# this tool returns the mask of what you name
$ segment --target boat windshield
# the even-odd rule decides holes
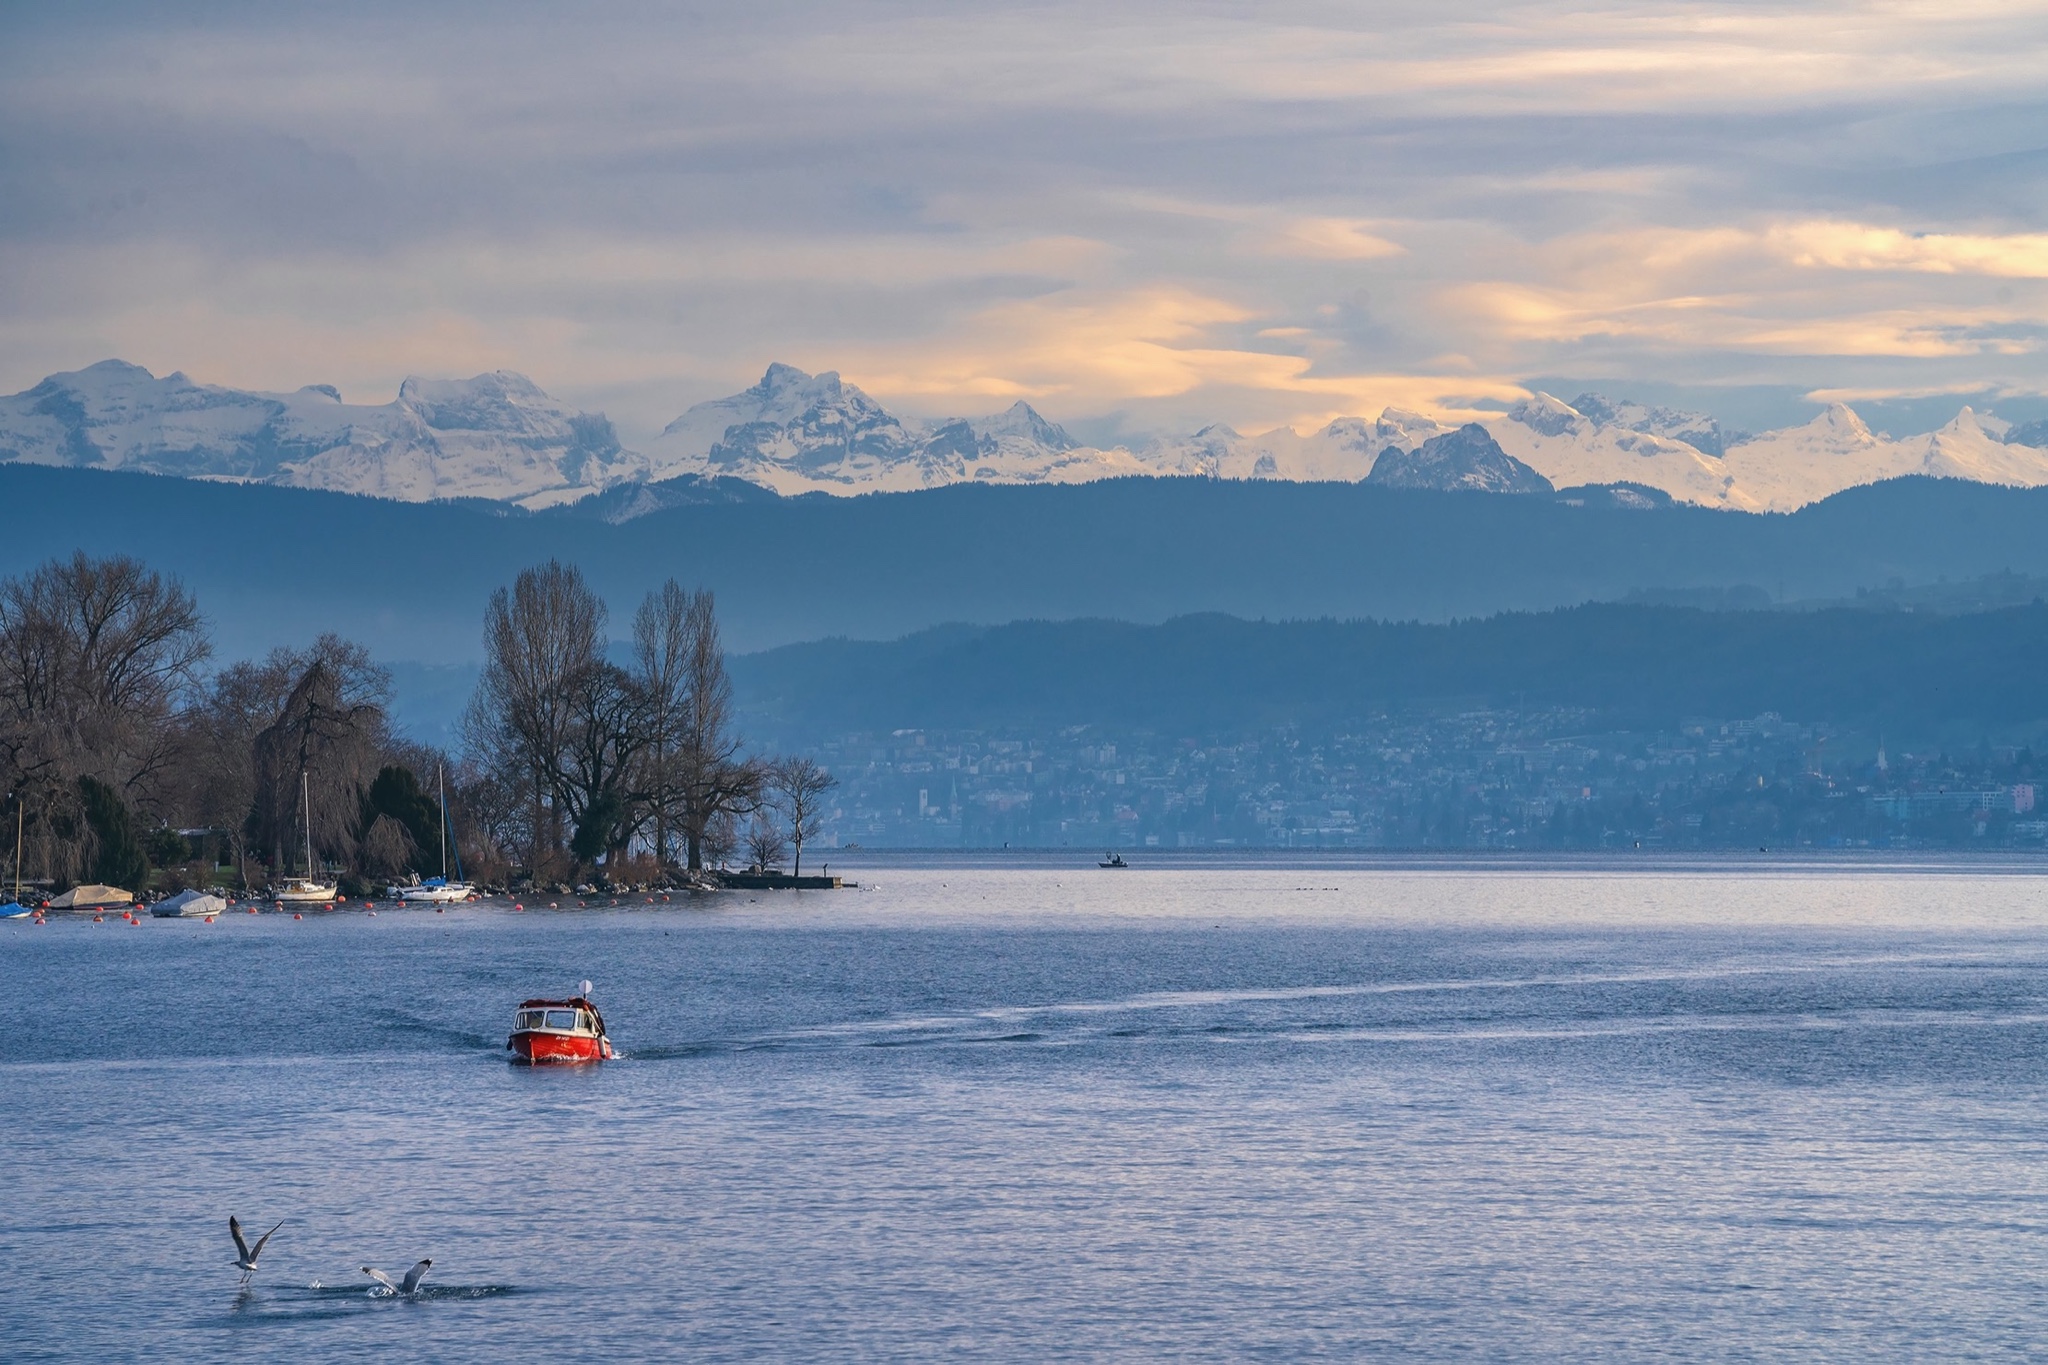
[[[567,1030],[576,1028],[578,1023],[578,1012],[570,1009],[551,1009],[546,1012],[546,1027],[553,1029],[562,1029]]]

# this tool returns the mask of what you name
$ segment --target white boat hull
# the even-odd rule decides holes
[[[440,886],[393,887],[388,889],[392,898],[400,902],[445,904],[463,902],[472,898],[475,893],[471,886],[461,883],[452,883]]]

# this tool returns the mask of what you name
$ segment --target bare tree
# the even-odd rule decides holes
[[[676,750],[679,788],[689,870],[702,870],[705,833],[720,815],[749,815],[759,803],[763,777],[758,765],[742,757],[742,743],[732,728],[730,687],[711,592],[699,590],[690,597],[686,621],[685,690]]]
[[[576,568],[553,561],[521,572],[511,589],[494,592],[484,620],[485,665],[464,726],[468,748],[480,763],[518,781],[526,793],[529,813],[526,857],[536,874],[562,848],[566,809],[562,799],[565,767],[577,727],[579,694],[587,705],[590,675],[602,666],[606,610]]]
[[[474,880],[504,880],[510,877],[511,865],[531,831],[526,793],[517,773],[507,774],[499,767],[465,761],[457,764],[451,774],[449,819],[455,833],[455,841]]]
[[[570,852],[581,863],[593,863],[600,855],[622,855],[638,826],[642,807],[635,786],[639,758],[648,741],[642,694],[630,676],[609,662],[599,662],[582,671],[571,691],[571,728],[556,783],[558,798],[574,825]]]
[[[839,783],[828,771],[807,756],[793,756],[782,760],[768,770],[767,781],[772,800],[788,822],[790,842],[794,850],[793,874],[801,876],[801,849],[818,834],[825,813],[824,796]]]
[[[324,858],[355,863],[363,797],[391,744],[386,719],[391,695],[389,673],[373,664],[364,647],[328,634],[315,644],[275,719],[256,736],[253,748],[254,795],[249,823],[250,840],[280,869],[288,864],[301,822],[306,822],[315,851]]]
[[[765,810],[757,809],[747,832],[746,847],[755,868],[764,872],[780,862],[788,851],[788,844],[781,831]]]
[[[692,597],[672,577],[644,599],[634,619],[635,680],[641,696],[645,731],[641,790],[652,831],[653,850],[658,866],[672,863],[671,840],[684,808],[679,751],[684,733],[690,675]]]
[[[97,560],[81,552],[0,584],[0,763],[7,785],[23,798],[49,874],[68,877],[79,861],[78,832],[84,828],[78,781],[87,777],[111,790],[121,801],[161,810],[181,734],[174,722],[178,705],[193,688],[210,649],[196,603],[181,585],[122,555]]]
[[[712,867],[725,867],[741,845],[741,833],[737,817],[729,811],[720,811],[707,823],[700,840],[701,855],[705,864]]]

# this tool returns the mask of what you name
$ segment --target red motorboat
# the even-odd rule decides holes
[[[610,1059],[614,1054],[601,1015],[585,994],[565,999],[531,999],[522,1002],[515,1017],[515,1027],[506,1044],[517,1062],[529,1064],[582,1064]]]

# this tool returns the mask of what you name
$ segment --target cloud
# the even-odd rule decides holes
[[[770,359],[841,370],[914,409],[945,413],[1025,395],[1062,418],[1124,413],[1166,425],[1221,419],[1244,428],[1393,404],[1455,412],[1515,395],[1523,376],[1596,373],[1668,387],[1764,378],[1805,391],[1972,391],[1989,373],[2018,392],[2048,388],[2048,155],[2040,151],[2048,12],[2020,0],[1699,0],[1498,0],[1169,4],[1154,0],[963,7],[909,0],[683,9],[640,0],[578,11],[523,0],[402,6],[372,1],[339,26],[314,9],[12,6],[0,19],[0,390],[112,354],[229,383],[389,393],[405,375],[513,367],[645,434],[690,402],[749,382]]]
[[[1304,217],[1293,221],[1267,239],[1265,245],[1273,254],[1332,260],[1373,260],[1406,254],[1406,248],[1372,231],[1376,224],[1333,217]]]
[[[2048,279],[2048,233],[2000,234],[1911,233],[1897,228],[1850,222],[1815,221],[1787,224],[1771,229],[1767,236],[1772,245],[1796,265],[1847,270],[1898,270],[1950,274],[1964,273],[2016,278]]]

